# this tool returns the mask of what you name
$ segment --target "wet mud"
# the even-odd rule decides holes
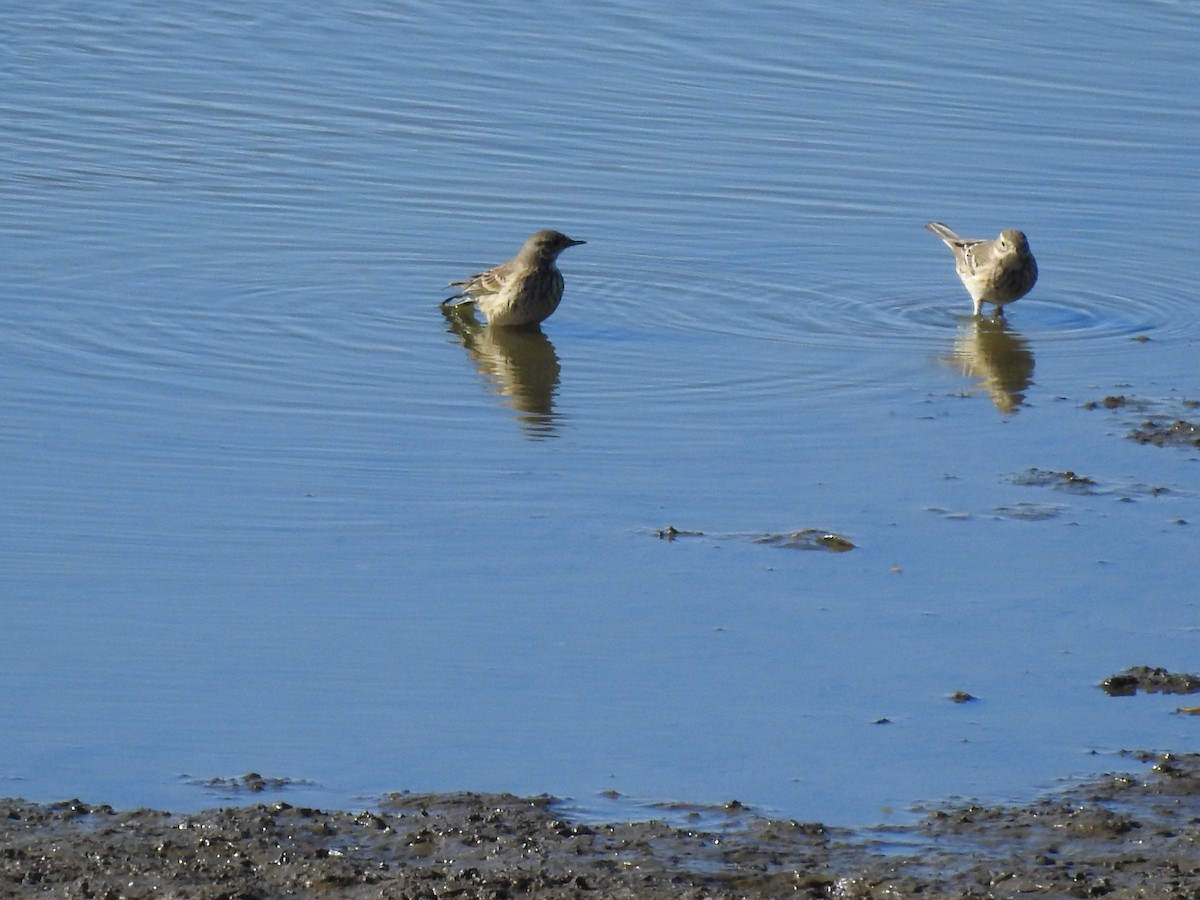
[[[429,898],[455,897],[614,898],[879,898],[1140,897],[1200,897],[1200,755],[1127,754],[1131,773],[1107,776],[1022,806],[962,805],[928,808],[914,824],[853,830],[762,816],[736,802],[717,809],[674,807],[660,821],[602,824],[573,820],[553,798],[479,794],[394,794],[368,813],[326,812],[281,802],[184,814],[148,810],[120,811],[75,800],[50,805],[0,800],[0,897],[141,898]]]

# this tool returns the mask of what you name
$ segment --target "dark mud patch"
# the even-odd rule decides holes
[[[1073,491],[1079,493],[1095,493],[1097,482],[1091,477],[1078,474],[1071,470],[1057,471],[1032,467],[1027,470],[1014,476],[1013,483],[1018,485],[1048,487]]]
[[[683,538],[694,538],[703,537],[704,533],[700,531],[676,529],[672,524],[663,529],[660,529],[655,532],[655,536],[661,540],[665,540],[671,542]]]
[[[999,516],[1019,521],[1044,521],[1059,517],[1066,508],[1060,505],[1025,502],[1021,502],[1008,506],[996,506],[994,512]]]
[[[998,505],[987,513],[988,517],[1010,519],[1018,521],[1037,522],[1058,518],[1069,508],[1064,505],[1039,503],[1023,501],[1009,505]],[[950,510],[940,507],[927,507],[926,511],[951,521],[973,521],[977,516],[971,512],[960,510]]]
[[[187,784],[204,788],[213,792],[228,795],[235,795],[245,793],[262,793],[281,792],[293,786],[311,786],[312,782],[279,777],[266,777],[254,771],[244,775],[235,777],[216,777],[205,779],[188,779]]]
[[[749,540],[757,544],[764,544],[785,549],[798,550],[823,550],[836,553],[843,553],[855,549],[856,545],[844,536],[826,530],[809,528],[797,531],[760,534],[707,534],[701,531],[680,530],[671,525],[653,532],[659,540],[674,541],[685,538],[709,538],[715,540]]]
[[[847,552],[855,548],[854,544],[843,536],[829,532],[816,529],[806,529],[801,531],[760,535],[754,538],[755,543],[795,550],[826,550],[836,553]]]
[[[1172,487],[1139,483],[1105,484],[1095,478],[1068,469],[1060,470],[1032,467],[1008,477],[1017,487],[1042,488],[1083,497],[1110,497],[1121,503],[1132,503],[1144,497],[1181,496],[1192,496],[1193,492]],[[988,512],[991,517],[1031,522],[1046,521],[1060,517],[1071,509],[1069,503],[1052,503],[1021,501],[1011,504],[998,505]],[[926,511],[950,520],[969,521],[976,517],[975,513],[963,510],[950,510],[940,507],[930,506]],[[1184,520],[1176,519],[1177,524],[1184,524]]]
[[[914,824],[855,830],[764,817],[738,803],[694,812],[696,824],[681,827],[656,820],[599,824],[575,820],[551,797],[523,798],[500,794],[394,794],[374,812],[329,812],[277,803],[183,815],[145,809],[124,812],[75,800],[50,805],[0,800],[0,897],[179,898],[421,898],[454,897],[611,898],[855,898],[1136,897],[1182,898],[1200,896],[1200,755],[1129,754],[1129,764],[1145,772],[1106,776],[1024,806],[961,804],[932,807]]]
[[[1085,495],[1110,495],[1122,500],[1139,495],[1156,496],[1178,492],[1169,487],[1139,483],[1128,483],[1117,485],[1103,485],[1092,477],[1078,474],[1070,470],[1056,471],[1033,467],[1012,477],[1013,483],[1020,486],[1043,487]]]
[[[1173,446],[1189,448],[1200,447],[1200,423],[1185,417],[1200,408],[1200,400],[1188,399],[1176,399],[1154,400],[1117,394],[1083,404],[1083,408],[1091,410],[1121,410],[1126,413],[1138,413],[1141,420],[1131,426],[1126,436],[1134,442],[1162,447]]]
[[[1123,672],[1107,677],[1099,686],[1111,696],[1132,696],[1139,692],[1171,694],[1190,694],[1200,692],[1200,676],[1183,673],[1174,673],[1159,667],[1133,666]]]
[[[1143,421],[1140,426],[1130,432],[1129,437],[1139,443],[1148,443],[1160,447],[1176,445],[1190,447],[1200,447],[1200,424],[1180,419],[1167,422],[1152,419]]]

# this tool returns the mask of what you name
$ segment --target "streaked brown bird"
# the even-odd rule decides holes
[[[1038,275],[1037,266],[1024,233],[1016,229],[1003,230],[995,240],[961,238],[946,225],[939,222],[930,222],[925,227],[943,240],[954,253],[957,273],[972,297],[975,316],[980,316],[983,302],[995,304],[997,316],[1003,316],[1003,307],[1025,296],[1035,285]]]
[[[460,288],[459,292],[443,301],[443,305],[456,305],[475,302],[491,326],[529,326],[542,322],[556,310],[561,300],[564,288],[563,276],[556,265],[557,258],[564,249],[585,243],[553,230],[542,230],[528,238],[518,254],[508,261],[461,281],[451,282],[449,286]]]

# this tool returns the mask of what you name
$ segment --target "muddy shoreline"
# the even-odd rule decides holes
[[[932,807],[913,824],[853,830],[763,817],[740,805],[690,811],[696,825],[674,826],[658,821],[596,825],[566,818],[553,798],[479,794],[394,794],[369,813],[328,812],[277,802],[180,814],[142,809],[124,812],[75,800],[51,804],[0,800],[0,897],[121,898],[179,897],[212,900],[277,897],[398,898],[484,897],[749,898],[788,896],[818,898],[1159,897],[1200,896],[1200,754],[1128,754],[1129,771],[1096,779],[1025,805]]]

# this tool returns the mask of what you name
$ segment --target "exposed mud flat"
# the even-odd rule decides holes
[[[696,825],[677,827],[658,821],[598,825],[567,819],[553,798],[478,794],[395,794],[370,813],[324,812],[279,802],[183,815],[151,810],[119,811],[74,800],[50,805],[0,800],[0,897],[119,898],[181,897],[218,900],[283,896],[356,898],[515,897],[682,897],[977,898],[1030,896],[1184,898],[1200,895],[1200,755],[1130,754],[1130,765],[1149,764],[1145,775],[1123,774],[1106,777],[1024,806],[938,806],[913,825],[856,830],[765,818],[735,802],[718,809],[681,810]]]

